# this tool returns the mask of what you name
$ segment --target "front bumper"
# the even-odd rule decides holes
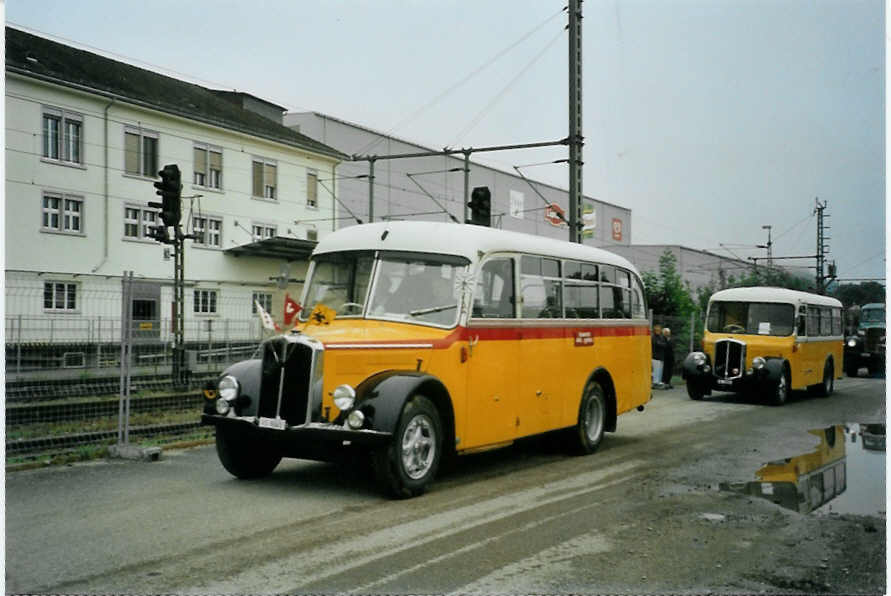
[[[201,419],[201,423],[253,436],[278,445],[286,452],[301,452],[314,453],[325,450],[340,451],[345,448],[356,447],[371,449],[387,445],[392,437],[391,433],[368,429],[352,430],[336,424],[315,422],[302,425],[283,428],[274,428],[262,425],[267,420],[254,417],[239,417],[225,416],[203,413]]]

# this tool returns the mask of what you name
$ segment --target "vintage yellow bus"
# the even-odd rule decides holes
[[[816,394],[827,396],[833,392],[835,378],[841,378],[843,341],[842,304],[834,298],[788,289],[769,287],[731,288],[717,292],[710,298],[703,341],[704,352],[691,352],[684,361],[683,369],[689,397],[697,401],[714,390],[733,391],[753,391],[767,394],[774,405],[782,405],[787,401],[790,390],[810,388]]]
[[[253,359],[230,366],[208,390],[202,422],[216,426],[217,449],[223,466],[238,478],[268,475],[283,457],[334,460],[357,450],[371,453],[376,476],[387,492],[400,498],[422,493],[434,477],[443,455],[469,453],[505,446],[519,438],[559,430],[577,453],[593,453],[606,431],[615,431],[617,415],[642,407],[650,398],[651,345],[642,284],[638,272],[626,259],[601,249],[479,226],[424,222],[389,222],[354,226],[329,234],[314,249],[301,303],[300,323],[291,331],[264,341]]]

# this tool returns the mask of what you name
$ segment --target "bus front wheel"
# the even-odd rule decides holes
[[[442,454],[442,427],[440,415],[434,404],[424,396],[417,395],[407,401],[404,407],[391,444],[373,454],[373,466],[378,482],[387,494],[396,498],[408,498],[422,494],[435,477]]]
[[[597,381],[592,381],[585,387],[585,392],[580,404],[577,425],[572,430],[571,446],[576,453],[583,455],[593,453],[598,447],[604,435],[607,410],[606,393],[601,385]]]

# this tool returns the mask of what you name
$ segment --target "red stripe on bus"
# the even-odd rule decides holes
[[[368,348],[363,348],[363,341],[345,342],[333,342],[325,345],[333,347],[344,345],[354,346],[358,349],[372,349],[377,346],[391,346],[425,344],[430,343],[434,349],[447,349],[457,342],[462,341],[478,340],[493,341],[537,339],[550,339],[573,338],[580,332],[588,333],[592,337],[615,337],[650,336],[650,330],[648,326],[572,327],[554,327],[550,326],[532,327],[523,326],[511,327],[458,327],[448,335],[439,339],[418,339],[390,340],[367,342]]]

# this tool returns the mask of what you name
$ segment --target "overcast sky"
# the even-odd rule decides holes
[[[816,252],[815,197],[828,202],[830,259],[836,260],[841,278],[885,277],[885,8],[883,0],[589,0],[583,3],[584,194],[632,209],[633,244],[681,244],[742,257],[763,256],[767,233],[761,226],[772,225],[773,256],[812,255]],[[498,145],[561,139],[567,135],[567,39],[564,0],[190,0],[6,0],[7,24],[211,87],[243,90],[297,111],[314,110],[436,148]],[[566,148],[492,154],[478,160],[501,168],[566,157]],[[528,176],[566,188],[569,174],[564,164],[525,169]]]

